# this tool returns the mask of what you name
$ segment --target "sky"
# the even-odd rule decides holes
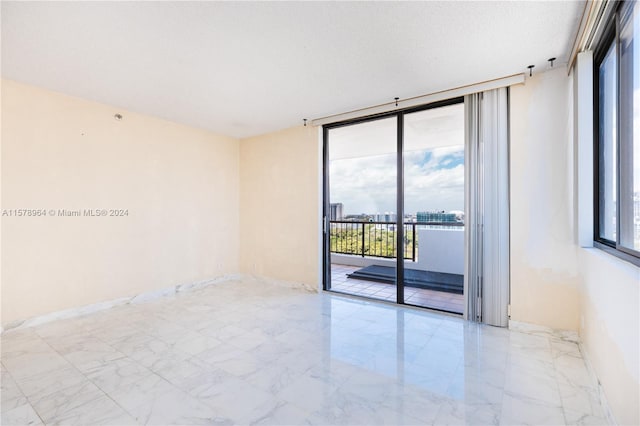
[[[464,210],[464,145],[456,145],[406,152],[404,156],[405,180],[405,214],[414,214],[419,211]],[[330,195],[331,203],[344,203],[344,215],[364,213],[371,214],[389,212],[396,212],[396,153],[332,160],[330,164]]]
[[[464,211],[464,104],[459,103],[405,114],[403,131],[405,199],[404,209],[406,214],[415,214],[419,211]],[[330,197],[331,203],[343,203],[345,215],[349,214],[397,212],[396,199],[397,117],[389,117],[336,128],[329,130],[329,163]]]

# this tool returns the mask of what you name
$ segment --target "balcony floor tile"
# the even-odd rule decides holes
[[[351,278],[348,278],[347,275],[361,268],[354,266],[335,264],[331,264],[331,290],[338,292],[394,302],[396,301],[396,286],[392,284],[379,283]],[[453,313],[462,314],[464,310],[464,295],[410,287],[405,287],[405,303],[418,306],[447,311]]]

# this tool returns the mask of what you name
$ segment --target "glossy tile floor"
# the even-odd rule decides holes
[[[327,293],[316,294],[249,280],[211,285],[203,289],[136,305],[127,305],[87,316],[4,333],[2,337],[2,424],[126,425],[131,424],[324,424],[510,424],[604,424],[604,419],[590,378],[577,346],[556,336],[527,334],[464,322],[460,319],[404,307],[362,301]]]
[[[361,268],[353,266],[337,264],[331,264],[331,290],[337,292],[388,301],[395,303],[397,298],[395,285],[388,284],[356,279],[346,277],[350,274]],[[412,305],[431,308],[459,314],[463,314],[464,310],[464,295],[411,287],[405,287],[405,302]]]

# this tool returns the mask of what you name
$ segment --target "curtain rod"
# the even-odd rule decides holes
[[[462,96],[483,91],[524,83],[525,79],[524,73],[520,73],[509,76],[469,85],[461,86],[457,88],[440,91],[396,101],[396,100],[370,107],[358,109],[351,111],[313,119],[310,124],[317,126],[382,113],[421,105]]]

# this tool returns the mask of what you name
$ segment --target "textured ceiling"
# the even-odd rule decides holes
[[[406,98],[523,72],[528,64],[536,64],[535,73],[548,68],[547,58],[558,57],[555,67],[565,64],[585,3],[572,1],[494,2],[65,2],[2,2],[2,73],[3,77],[233,136],[245,137],[301,124],[303,118],[316,118],[391,101],[395,97]]]

